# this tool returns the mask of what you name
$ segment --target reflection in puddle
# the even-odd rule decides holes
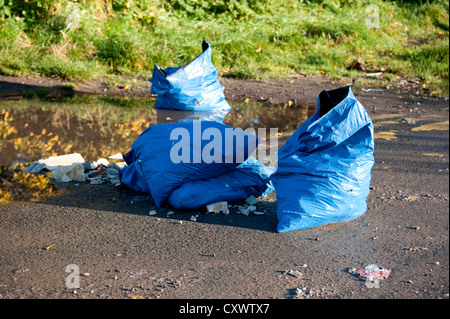
[[[228,112],[190,112],[166,110],[157,110],[153,108],[154,100],[147,98],[123,98],[99,96],[75,96],[54,101],[33,99],[9,100],[0,100],[0,199],[25,199],[42,195],[44,189],[48,189],[49,193],[53,192],[48,176],[40,175],[34,178],[17,171],[17,165],[15,173],[6,167],[16,164],[28,165],[27,163],[52,156],[74,153],[80,153],[87,162],[118,153],[125,154],[142,131],[150,125],[160,123],[175,122],[188,119],[221,120],[228,125],[241,128],[277,128],[279,132],[294,131],[300,124],[315,112],[315,108],[310,108],[306,105],[292,106],[285,105],[269,106],[258,103],[230,102],[232,109]],[[21,186],[12,188],[14,183]],[[21,194],[17,189],[25,190]]]

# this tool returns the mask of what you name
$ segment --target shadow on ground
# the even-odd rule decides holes
[[[238,213],[236,208],[230,208],[230,215],[206,213],[206,209],[188,211],[175,209],[168,205],[161,207],[156,207],[152,197],[147,194],[130,189],[125,186],[99,185],[92,185],[85,183],[71,183],[59,183],[60,193],[47,198],[43,203],[60,207],[68,207],[91,210],[96,212],[103,211],[139,215],[143,218],[166,218],[178,223],[180,221],[191,221],[192,216],[196,217],[196,222],[228,226],[251,229],[275,233],[277,223],[275,193],[273,192],[260,201],[257,205],[259,211],[264,211],[265,215],[252,215],[246,216]],[[153,216],[148,213],[153,210],[157,212]],[[237,202],[236,205],[244,205],[246,202]]]

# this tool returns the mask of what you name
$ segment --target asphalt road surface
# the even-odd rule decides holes
[[[374,122],[376,135],[375,158],[367,212],[358,219],[345,223],[280,234],[276,232],[276,193],[260,199],[257,207],[264,215],[241,215],[232,207],[230,214],[206,214],[205,210],[190,212],[176,210],[169,207],[155,208],[152,198],[120,186],[70,183],[62,194],[43,202],[15,202],[0,205],[0,298],[65,299],[297,299],[449,299],[449,102],[445,99],[414,100],[397,97],[393,92],[361,92],[358,97],[367,108]],[[359,270],[371,263],[392,270],[389,277],[372,286],[359,276]],[[283,144],[289,134],[280,138],[279,145]],[[156,210],[157,215],[149,215],[150,210]]]

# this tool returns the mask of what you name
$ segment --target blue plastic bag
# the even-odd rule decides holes
[[[221,175],[204,180],[189,182],[182,185],[171,193],[168,199],[168,203],[175,208],[189,210],[202,208],[209,204],[222,201],[226,201],[230,203],[244,200],[253,195],[257,198],[267,195],[274,190],[270,177],[275,168],[266,166],[251,156],[246,161],[237,167]]]
[[[120,170],[121,182],[134,190],[151,193],[157,207],[163,206],[174,189],[188,182],[201,180],[220,175],[227,172],[243,163],[257,147],[258,137],[242,130],[214,121],[194,121],[170,123],[152,125],[145,130],[141,134],[133,144],[130,151],[124,155],[124,159],[128,165]]]
[[[324,91],[319,95],[317,112],[303,123],[279,150],[277,171],[271,176],[277,195],[277,216],[278,220],[277,231],[282,232],[311,228],[332,223],[344,222],[352,220],[364,214],[367,208],[367,200],[371,178],[371,172],[374,162],[374,141],[373,124],[367,112],[351,91],[350,86],[330,91]]]
[[[224,90],[217,76],[217,71],[211,61],[211,49],[208,42],[203,41],[202,45],[203,51],[200,55],[190,62],[180,67],[170,67],[163,70],[156,63],[150,81],[153,84],[149,93],[158,95],[155,104],[155,108],[192,111],[204,111],[221,110],[217,116],[219,121],[224,118],[226,114],[231,108],[226,100],[223,92]]]

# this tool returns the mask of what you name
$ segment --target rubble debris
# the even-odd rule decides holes
[[[251,197],[250,195],[250,197],[246,199],[246,202],[251,205],[257,204],[258,202],[257,198],[256,197],[252,195]]]
[[[117,153],[115,154],[110,156],[107,158],[114,160],[118,160],[123,161],[124,159],[123,160],[123,155],[121,153]]]
[[[223,214],[227,215],[229,214],[228,203],[225,201],[221,201],[223,202],[218,202],[210,204],[206,206],[207,210],[207,212],[218,213],[222,212]]]
[[[52,173],[50,177],[55,179],[56,181],[61,182],[66,182],[75,181],[84,182],[85,178],[84,169],[82,164],[73,164],[69,166],[59,166],[52,170],[51,169],[51,173]]]
[[[35,174],[40,172],[46,168],[46,164],[43,163],[33,162],[26,168],[25,168],[24,172],[26,173]]]
[[[42,159],[38,161],[38,163],[45,164],[46,168],[51,171],[56,168],[60,166],[71,166],[75,164],[80,164],[85,162],[85,161],[82,156],[78,153],[75,153],[71,154],[57,156],[53,156],[46,159]]]
[[[51,171],[51,178],[53,178],[58,182],[81,181],[85,181],[84,169],[83,164],[85,162],[82,156],[76,152],[72,154],[57,156],[53,156],[46,159],[42,159],[37,162],[32,162],[23,172],[28,173],[37,174],[44,170]]]

